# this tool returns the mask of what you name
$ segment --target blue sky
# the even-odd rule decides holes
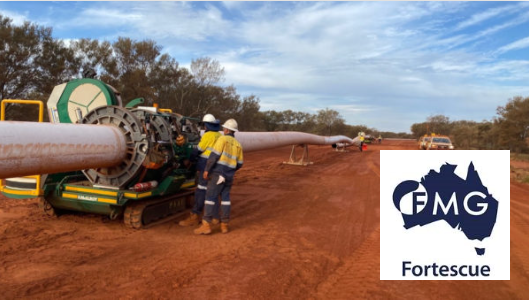
[[[349,125],[362,124],[385,131],[410,131],[411,124],[424,121],[430,115],[443,114],[454,120],[489,120],[496,115],[496,108],[515,96],[529,97],[529,2],[0,2],[0,14],[12,18],[16,24],[27,21],[53,27],[53,36],[67,41],[85,38],[113,41],[122,36],[138,40],[153,39],[185,68],[193,58],[208,56],[219,61],[226,71],[225,85],[234,84],[242,96],[253,94],[260,98],[261,110],[291,110],[313,113],[327,107],[339,111]]]

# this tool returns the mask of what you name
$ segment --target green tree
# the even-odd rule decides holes
[[[283,114],[274,110],[272,110],[268,111],[262,112],[261,117],[265,131],[280,131],[281,129],[281,125],[283,122]]]
[[[259,102],[260,101],[258,97],[254,95],[250,95],[243,98],[242,102],[238,106],[237,113],[236,111],[235,118],[238,123],[240,130],[247,131],[255,131],[263,127],[259,116],[259,111],[260,107]]]
[[[224,67],[222,67],[218,61],[213,59],[209,57],[203,57],[201,58],[193,59],[190,66],[191,72],[199,85],[202,86],[214,85],[224,80],[225,72]]]
[[[34,80],[35,90],[36,93],[40,94],[39,99],[44,100],[50,95],[55,86],[68,81],[76,77],[79,72],[80,64],[80,60],[75,56],[75,52],[70,48],[65,46],[63,42],[59,40],[55,40],[49,36],[44,38],[41,44],[41,54],[35,58],[34,63],[35,72],[36,72]]]
[[[497,108],[497,112],[498,116],[495,120],[494,124],[498,126],[499,132],[499,137],[498,144],[503,149],[509,149],[516,152],[528,151],[527,143],[529,126],[529,97],[523,98],[519,96],[510,99],[505,106],[501,106]]]
[[[425,122],[421,123],[416,123],[412,124],[411,128],[411,132],[412,132],[414,138],[417,139],[429,133],[428,132],[429,127],[427,123]]]
[[[155,100],[161,108],[169,108],[176,112],[181,113],[183,110],[183,95],[181,94],[182,90],[186,91],[186,88],[181,86],[182,77],[184,77],[188,74],[186,69],[179,68],[178,62],[168,54],[162,54],[153,66],[153,70],[150,74],[150,80],[154,93]]]
[[[363,125],[349,125],[346,132],[346,135],[352,138],[357,137],[359,132],[364,132],[364,133],[369,131],[369,129],[367,126]]]
[[[461,149],[473,149],[478,148],[478,126],[476,122],[470,121],[462,120],[460,121],[456,121],[452,123],[452,128],[451,133],[452,142],[456,148]]]
[[[48,27],[43,27],[27,22],[19,26],[13,25],[11,19],[0,16],[0,55],[0,99],[28,99],[45,100],[51,92],[54,86],[68,80],[75,75],[79,65],[72,51],[61,42],[52,38],[52,29]],[[36,106],[22,106],[14,104],[6,106],[6,119],[23,120],[28,120],[28,115],[36,115]],[[29,120],[35,119],[32,116]]]
[[[116,57],[113,54],[112,44],[110,42],[106,41],[101,42],[97,40],[87,39],[81,39],[72,42],[70,47],[74,52],[80,64],[80,71],[92,69],[98,73],[101,80],[109,84],[116,81],[118,74]]]
[[[119,37],[117,41],[112,44],[115,61],[111,60],[107,61],[108,65],[104,64],[103,67],[106,71],[105,76],[100,77],[107,83],[113,86],[120,91],[121,96],[125,103],[135,98],[142,97],[146,100],[146,104],[152,105],[157,100],[155,95],[156,91],[153,85],[153,71],[155,70],[162,47],[157,45],[155,41],[151,40],[136,41],[129,38]],[[115,73],[112,69],[115,63]]]
[[[33,61],[40,55],[41,39],[51,36],[51,29],[42,27],[26,22],[20,26],[12,25],[11,19],[0,16],[0,39],[3,41],[0,44],[0,99],[15,98],[22,98],[31,91],[37,74],[36,74]]]
[[[495,149],[497,144],[498,138],[497,131],[497,126],[494,126],[494,123],[487,121],[483,121],[477,125],[478,135],[478,140],[477,145],[478,149],[482,149],[489,150]]]
[[[316,118],[319,126],[323,128],[324,128],[321,132],[325,134],[332,135],[332,131],[333,127],[339,124],[343,124],[345,121],[337,111],[328,108],[324,108],[326,109],[319,110]]]
[[[444,135],[449,135],[451,130],[451,126],[450,122],[449,117],[442,115],[435,115],[427,118],[427,122],[429,127],[428,133],[432,133]]]

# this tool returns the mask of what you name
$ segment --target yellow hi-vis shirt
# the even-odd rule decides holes
[[[215,131],[208,131],[202,136],[200,141],[198,145],[197,144],[197,149],[201,152],[200,157],[202,157],[206,159],[208,159],[213,148],[217,140],[221,135],[219,132]]]
[[[243,166],[243,149],[239,142],[233,137],[229,135],[224,136],[219,137],[213,148],[212,154],[208,160],[205,170],[209,172],[216,172],[229,179],[233,178],[235,171]]]

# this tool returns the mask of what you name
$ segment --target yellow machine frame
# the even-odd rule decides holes
[[[31,175],[29,176],[24,176],[24,178],[34,178],[36,181],[36,189],[24,191],[20,190],[15,190],[7,188],[4,184],[2,179],[0,179],[0,192],[13,195],[22,196],[32,196],[37,197],[42,195],[42,192],[40,188],[41,184],[41,175]],[[38,122],[43,122],[44,110],[44,105],[43,101],[39,100],[33,100],[11,99],[3,99],[0,104],[0,121],[5,121],[5,112],[6,104],[10,103],[19,104],[24,104],[39,105],[39,117]]]

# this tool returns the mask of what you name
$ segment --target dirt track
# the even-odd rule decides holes
[[[314,165],[307,167],[281,165],[289,156],[290,148],[245,154],[245,167],[238,172],[233,192],[231,232],[226,235],[217,232],[210,236],[195,236],[190,228],[179,227],[174,221],[140,231],[128,230],[120,221],[103,222],[99,216],[83,214],[68,214],[56,219],[46,217],[39,211],[35,200],[0,199],[0,298],[9,299],[21,298],[132,299],[203,299],[208,298],[231,299],[428,299],[527,299],[529,295],[529,185],[511,183],[511,281],[379,281],[379,149],[415,149],[415,142],[385,141],[383,145],[373,145],[363,154],[356,150],[346,153],[333,152],[329,147],[310,146],[310,155]]]

